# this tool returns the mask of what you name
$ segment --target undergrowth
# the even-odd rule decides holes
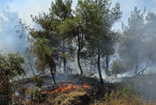
[[[106,92],[104,96],[103,100],[95,100],[93,104],[90,105],[156,105],[156,102],[155,102],[148,100],[144,99],[144,97],[140,96],[140,94],[135,90],[129,87],[125,86],[126,87],[121,87],[117,89],[113,90],[110,91],[112,92]]]

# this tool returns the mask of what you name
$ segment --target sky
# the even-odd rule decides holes
[[[4,10],[8,7],[13,11],[18,13],[19,17],[20,18],[27,22],[29,24],[33,23],[32,22],[30,16],[31,14],[35,15],[39,15],[37,14],[43,12],[48,12],[52,1],[56,1],[54,0],[0,0],[0,17],[3,17],[3,10]],[[121,5],[122,16],[121,21],[117,23],[114,25],[115,29],[121,29],[121,22],[124,22],[126,25],[127,20],[135,6],[139,7],[137,8],[143,10],[145,6],[147,11],[155,12],[156,10],[156,0],[112,0],[112,5],[114,5],[114,3],[119,2]],[[75,7],[78,0],[73,0],[73,8]]]

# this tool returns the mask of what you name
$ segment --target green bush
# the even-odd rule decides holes
[[[30,94],[32,102],[39,103],[44,102],[46,98],[46,94],[42,94],[39,90],[39,88],[35,87],[37,88],[31,89],[30,89],[26,92],[29,94]]]
[[[121,88],[120,88],[116,90],[112,90],[111,93],[107,94],[109,93],[106,93],[104,98],[105,102],[105,105],[122,105],[120,104],[127,105],[144,105],[144,101],[142,99],[136,91],[128,87],[123,87]]]
[[[34,80],[32,81],[36,82],[36,86],[39,87],[41,87],[44,83],[44,82],[43,78],[39,77],[32,77],[31,80]]]
[[[126,68],[127,65],[125,63],[118,59],[117,59],[114,61],[113,62],[111,66],[111,73],[116,75],[122,73],[124,73],[125,72],[127,67]]]

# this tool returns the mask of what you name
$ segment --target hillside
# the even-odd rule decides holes
[[[27,81],[25,85],[24,84],[21,88],[18,88],[20,92],[24,92],[19,95],[14,97],[15,103],[20,102],[20,104],[33,105],[85,105],[121,105],[119,104],[128,105],[144,105],[142,104],[149,105],[155,105],[155,101],[156,95],[155,96],[156,90],[154,89],[156,81],[155,78],[156,74],[150,74],[148,75],[139,76],[126,78],[121,82],[117,83],[105,83],[104,82],[103,87],[96,78],[91,78],[83,76],[73,75],[63,76],[65,75],[58,76],[60,79],[58,83],[58,86],[49,86],[51,85],[46,86],[46,84],[43,84],[43,86],[39,87],[27,85],[26,84],[29,84],[29,82],[36,83],[31,79],[30,78],[28,83]],[[40,78],[44,79],[45,83],[46,83],[46,79],[48,82],[47,76],[43,76]]]

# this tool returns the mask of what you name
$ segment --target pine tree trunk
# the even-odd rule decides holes
[[[56,74],[54,73],[56,70],[56,65],[53,58],[51,57],[49,57],[50,61],[49,59],[49,63],[51,75],[55,85],[57,85],[55,79],[54,75]]]
[[[31,63],[29,62],[28,61],[29,65],[30,66],[34,76],[36,76]]]
[[[107,54],[106,57],[106,75],[108,75],[108,70],[109,62],[109,58]]]
[[[63,69],[64,67],[63,71],[64,69],[64,74],[68,74],[66,67],[66,58],[63,58]]]
[[[81,76],[83,73],[83,72],[80,61],[80,53],[79,55],[80,52],[78,50],[77,57],[78,64],[80,71]]]
[[[103,85],[103,81],[101,72],[100,61],[100,49],[98,47],[98,62],[97,63],[99,76],[101,84]]]
[[[63,57],[63,70],[64,74],[67,74],[68,73],[66,67],[66,59],[67,58]],[[65,53],[65,41],[63,39],[63,56]]]
[[[136,65],[135,70],[135,75],[137,75],[138,69],[138,59],[135,53],[135,61]]]
[[[138,66],[138,62],[136,64],[135,73],[137,76]]]
[[[54,74],[51,68],[51,74],[54,84],[57,85],[55,79]]]
[[[80,73],[82,76],[83,72],[80,61],[80,51],[81,49],[80,42],[81,44],[80,40],[80,36],[78,34],[78,49],[77,56],[78,66],[80,70]]]

